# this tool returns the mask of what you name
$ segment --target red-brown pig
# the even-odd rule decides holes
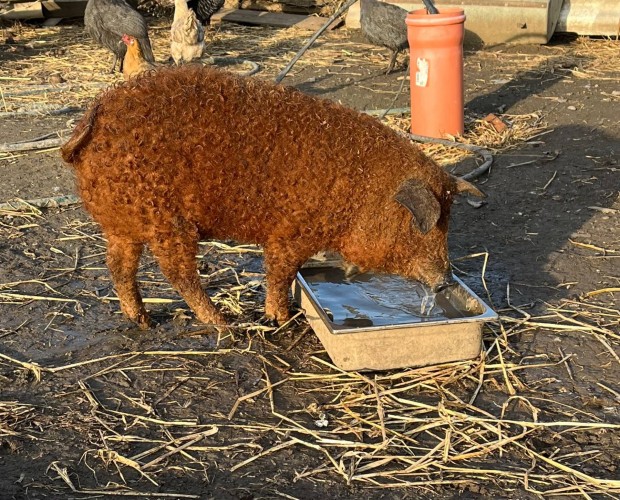
[[[373,118],[329,101],[309,96],[293,89],[200,66],[186,66],[149,73],[101,94],[91,106],[62,150],[62,157],[75,168],[83,204],[101,226],[107,240],[107,262],[124,314],[144,328],[150,323],[135,278],[143,245],[147,245],[160,264],[161,270],[203,323],[226,323],[201,287],[195,258],[199,239],[227,239],[263,245],[267,287],[265,315],[282,323],[289,315],[288,291],[300,266],[317,251],[334,250],[361,269],[393,273],[416,279],[435,289],[451,279],[447,245],[449,212],[454,195],[463,191],[482,196],[476,187],[447,173],[405,138]]]

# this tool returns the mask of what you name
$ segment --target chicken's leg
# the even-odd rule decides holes
[[[393,51],[391,59],[387,70],[386,75],[390,73],[394,68],[396,61],[398,53],[398,51]]]

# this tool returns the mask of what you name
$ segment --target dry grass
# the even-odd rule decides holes
[[[24,404],[14,401],[0,401],[0,442],[4,440],[8,437],[24,437],[33,438],[25,430],[32,427],[33,420],[36,414],[36,410],[32,405]]]
[[[497,115],[508,127],[499,133],[488,121],[481,118],[466,117],[465,130],[463,137],[453,137],[454,140],[460,143],[473,145],[482,147],[496,153],[504,152],[530,141],[543,134],[549,132],[540,113],[533,113],[525,115]],[[467,157],[472,156],[471,152],[440,144],[427,143],[418,145],[425,153],[444,166],[457,164]],[[387,125],[404,132],[410,132],[411,120],[409,112],[401,115],[389,115],[385,118]]]
[[[295,472],[295,480],[318,481],[338,477],[345,483],[375,488],[437,487],[478,488],[524,489],[537,495],[617,496],[620,492],[620,481],[592,465],[606,455],[598,443],[599,436],[617,434],[620,427],[594,412],[555,400],[546,388],[553,380],[542,379],[529,386],[524,380],[543,370],[570,370],[571,358],[563,353],[524,357],[513,350],[513,340],[528,332],[568,333],[599,342],[607,361],[620,364],[615,350],[620,342],[620,309],[603,300],[608,292],[546,306],[544,314],[534,317],[515,306],[500,312],[500,319],[486,329],[483,352],[479,359],[430,367],[369,374],[343,371],[332,365],[322,350],[295,358],[295,338],[289,349],[284,340],[301,327],[295,322],[276,333],[254,321],[264,295],[261,272],[240,271],[241,263],[259,259],[259,248],[205,242],[200,248],[219,266],[202,275],[211,289],[217,288],[216,302],[236,316],[236,333],[217,348],[207,350],[174,348],[129,351],[62,364],[40,364],[1,355],[0,368],[14,366],[58,391],[57,377],[74,381],[54,396],[72,409],[70,424],[75,431],[91,437],[80,452],[82,464],[99,476],[114,478],[90,488],[76,486],[93,481],[53,461],[47,474],[60,480],[75,493],[149,496],[174,471],[183,470],[185,474],[205,474],[215,456],[219,466],[236,473],[292,449],[311,457],[307,468]],[[75,221],[66,226],[57,240],[55,273],[102,273],[103,256],[99,236],[91,225]],[[41,280],[1,285],[0,302],[66,300],[51,283]],[[0,436],[20,436],[39,412],[31,406],[9,401],[0,406]],[[150,304],[174,304],[178,298],[147,259],[139,276]],[[234,389],[234,374],[239,366],[250,366],[255,381],[241,393]],[[88,245],[88,252],[66,268],[72,256],[61,245],[77,240]],[[83,310],[114,297],[85,294],[78,298]],[[193,411],[191,402],[197,398],[207,401],[208,413]],[[51,423],[30,438],[44,439],[58,423]],[[618,401],[620,395],[604,380],[600,386]],[[205,331],[190,328],[188,335],[206,335]],[[540,447],[540,443],[556,443],[552,448]],[[186,315],[186,309],[176,310],[175,315]],[[39,289],[37,294],[21,291]]]
[[[77,346],[74,361],[31,361],[7,349],[0,356],[0,382],[9,388],[21,381],[35,380],[59,407],[57,416],[50,409],[13,400],[0,402],[0,442],[15,446],[31,440],[71,439],[78,459],[57,456],[41,481],[58,494],[168,498],[199,498],[181,491],[160,491],[167,478],[184,475],[208,482],[212,467],[241,474],[274,458],[298,466],[289,453],[304,457],[305,467],[289,472],[293,481],[319,482],[337,479],[345,483],[370,488],[421,488],[414,491],[470,491],[486,496],[524,490],[538,496],[618,497],[617,457],[610,457],[600,436],[618,436],[620,425],[602,411],[563,402],[557,383],[562,372],[561,390],[572,391],[573,360],[561,350],[529,357],[514,350],[516,339],[533,332],[542,335],[571,335],[600,347],[601,363],[618,364],[620,314],[613,290],[594,290],[580,299],[547,305],[537,317],[514,305],[500,312],[500,319],[486,328],[483,352],[479,359],[424,368],[397,370],[375,374],[347,373],[333,366],[311,337],[300,317],[278,331],[258,323],[264,297],[262,269],[245,264],[260,259],[260,248],[206,242],[200,246],[201,257],[212,265],[200,272],[217,304],[234,317],[236,328],[216,345],[208,329],[188,326],[178,338],[162,337],[163,349],[106,348],[116,354],[92,356]],[[68,211],[66,222],[48,245],[38,279],[0,283],[0,303],[5,310],[23,314],[24,306],[54,305],[37,318],[44,344],[54,344],[47,336],[62,331],[64,323],[94,332],[104,309],[115,297],[105,270],[105,242],[95,225]],[[37,30],[24,27],[15,31],[37,49],[31,57],[9,61],[0,68],[2,111],[85,104],[103,87],[120,79],[107,73],[109,54],[86,43],[80,26],[64,26]],[[260,78],[273,78],[308,36],[292,31],[224,25],[209,44],[209,55],[239,56],[258,61],[264,69]],[[578,56],[561,60],[562,49],[552,47],[548,56],[507,55],[537,71],[599,72],[617,69],[617,46],[608,41],[581,41]],[[539,113],[523,116],[501,115],[510,128],[499,134],[488,122],[471,117],[462,141],[501,151],[545,133],[545,125]],[[379,51],[348,42],[346,32],[335,32],[323,39],[298,65],[331,65],[337,60],[351,66],[379,59]],[[167,313],[167,322],[192,317],[149,258],[144,259],[138,276],[148,304]],[[49,214],[31,206],[28,211],[1,211],[0,232],[5,241],[18,240],[23,231],[44,225]],[[161,62],[167,56],[167,28],[161,23],[153,28],[156,56]],[[461,152],[426,144],[425,150],[446,165],[462,159]],[[620,401],[615,380],[598,382],[613,403]],[[55,72],[67,81],[60,90],[41,88]],[[70,294],[62,292],[65,283],[86,282],[84,288]],[[408,118],[389,118],[390,126],[408,129]],[[1,340],[10,340],[20,328],[0,330]],[[5,154],[0,160],[19,161],[20,155]]]

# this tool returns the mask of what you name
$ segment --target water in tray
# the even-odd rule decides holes
[[[341,268],[329,268],[302,268],[302,276],[317,299],[318,303],[325,311],[334,325],[346,327],[359,328],[375,326],[407,324],[475,315],[461,310],[450,301],[450,290],[436,295],[418,282],[394,275],[364,273],[347,278]]]

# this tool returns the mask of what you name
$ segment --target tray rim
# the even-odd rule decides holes
[[[475,323],[491,321],[497,319],[497,313],[489,306],[459,278],[453,274],[453,278],[458,285],[462,288],[483,307],[483,312],[478,315],[460,318],[433,320],[432,319],[422,322],[406,323],[390,325],[383,325],[351,328],[347,327],[342,327],[334,328],[334,324],[326,315],[323,308],[315,295],[310,288],[307,282],[299,271],[296,276],[296,281],[302,291],[307,294],[315,309],[320,318],[331,334],[336,336],[369,332],[375,332],[385,330],[411,329],[413,328],[418,329],[426,327],[435,327],[441,325],[446,325],[450,326],[465,323]]]

